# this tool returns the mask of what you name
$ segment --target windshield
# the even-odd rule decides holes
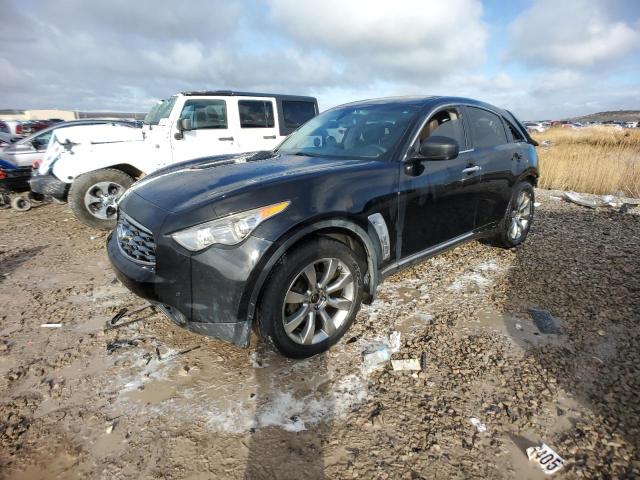
[[[393,152],[398,143],[420,108],[413,105],[379,104],[377,105],[339,107],[325,112],[310,120],[287,138],[276,151],[280,153],[343,158],[380,158],[389,152]]]
[[[173,106],[176,100],[176,95],[171,97],[163,100],[154,105],[144,119],[144,124],[151,125],[157,125],[160,119],[164,118],[168,118],[173,108]]]

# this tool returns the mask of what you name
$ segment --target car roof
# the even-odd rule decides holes
[[[235,96],[258,97],[267,97],[280,99],[284,99],[316,102],[316,97],[295,95],[266,93],[248,92],[225,90],[197,90],[195,91],[184,91],[179,93],[185,96]]]
[[[453,104],[462,104],[479,106],[502,113],[504,110],[495,106],[486,103],[478,100],[463,97],[447,96],[440,96],[434,95],[432,96],[409,96],[387,97],[363,100],[347,103],[340,106],[358,106],[375,105],[390,104],[425,107],[436,107],[440,105]]]

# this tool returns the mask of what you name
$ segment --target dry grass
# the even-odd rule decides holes
[[[567,190],[598,194],[613,194],[639,198],[640,194],[640,129],[630,129],[620,130],[604,127],[592,127],[578,130],[559,128],[553,128],[543,133],[533,135],[541,144],[538,150],[540,169],[540,186],[544,188]],[[544,140],[550,140],[550,146],[542,146]]]

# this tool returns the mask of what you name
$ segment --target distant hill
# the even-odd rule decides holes
[[[599,122],[610,121],[640,121],[640,110],[620,110],[616,111],[611,111],[601,112],[570,118],[566,120],[578,122],[591,122],[595,121]]]

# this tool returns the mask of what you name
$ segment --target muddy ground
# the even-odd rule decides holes
[[[146,305],[115,281],[103,248],[106,236],[77,224],[66,205],[44,205],[26,213],[0,210],[0,477],[9,479],[98,478],[112,479],[307,478],[544,478],[540,470],[526,459],[525,448],[545,442],[567,461],[557,478],[632,478],[640,476],[640,211],[624,214],[608,209],[591,210],[559,200],[548,192],[538,191],[538,214],[527,243],[510,252],[475,241],[387,279],[373,305],[363,308],[344,340],[327,354],[305,361],[288,361],[266,350],[256,339],[247,351],[178,329],[159,314],[147,310],[119,321],[142,320],[105,332],[105,323],[122,308],[135,309]],[[362,354],[382,344],[391,346],[400,331],[400,348],[393,358],[420,358],[424,368],[421,372],[394,372],[388,364],[373,370],[363,367]],[[527,311],[532,307],[551,311],[560,326],[559,334],[540,333]],[[485,432],[470,422],[473,416],[486,426]],[[60,328],[41,327],[46,323],[62,323]]]

